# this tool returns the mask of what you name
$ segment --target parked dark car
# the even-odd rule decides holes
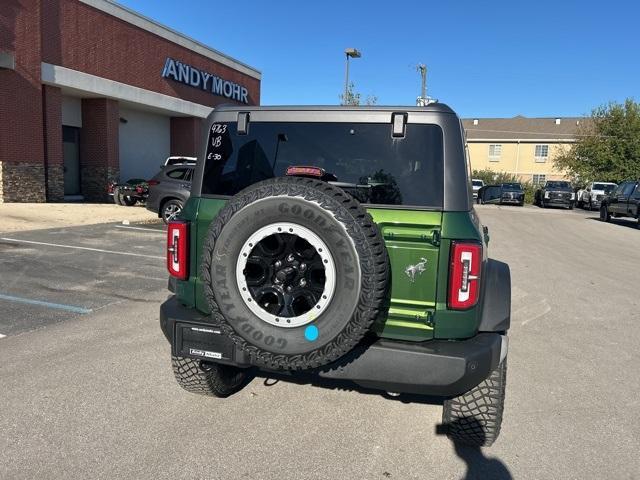
[[[149,193],[146,204],[146,208],[155,213],[166,223],[176,218],[183,208],[190,195],[191,185],[195,165],[194,161],[182,163],[170,164],[163,166],[158,174],[148,181]]]
[[[565,207],[569,209],[573,209],[575,200],[575,194],[572,186],[569,181],[553,181],[551,180],[546,182],[544,186],[535,192],[535,204],[543,208],[546,208],[552,206],[558,206]]]
[[[617,188],[603,199],[600,208],[600,219],[607,222],[613,217],[628,217],[637,219],[638,228],[640,228],[640,180],[635,181],[626,181],[617,186]]]
[[[478,203],[499,204],[511,204],[520,206],[524,206],[524,200],[525,194],[520,184],[518,183],[504,183],[499,185],[490,185],[482,187],[478,192]]]

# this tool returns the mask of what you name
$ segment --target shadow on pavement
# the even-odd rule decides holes
[[[616,225],[625,227],[633,229],[639,229],[640,225],[637,219],[629,218],[611,218],[610,223]],[[602,222],[599,217],[584,217],[587,219]]]
[[[476,446],[467,446],[460,443],[453,442],[456,454],[466,463],[467,470],[462,480],[483,480],[487,479],[496,480],[513,480],[511,473],[505,464],[497,458],[486,457],[480,447]],[[471,428],[475,431],[482,432],[482,428],[479,423],[475,418],[471,417],[471,419],[465,418],[464,428]],[[436,429],[436,433],[440,435],[446,434],[447,430],[453,426],[455,429],[456,420],[451,425],[439,425]],[[479,443],[483,443],[484,439],[481,433],[481,438],[477,438]]]
[[[423,395],[416,395],[403,393],[397,396],[392,396],[381,390],[365,388],[358,385],[350,381],[323,378],[318,376],[299,372],[293,377],[284,373],[254,371],[253,378],[263,380],[263,384],[268,387],[276,385],[279,381],[300,385],[307,385],[319,388],[352,392],[367,395],[381,396],[389,400],[409,404],[413,403],[433,405],[442,405],[442,398]]]

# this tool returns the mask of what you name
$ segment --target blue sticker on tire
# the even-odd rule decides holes
[[[314,341],[318,338],[319,334],[319,331],[317,327],[313,325],[309,325],[305,330],[304,335],[306,340],[310,341],[310,342]]]

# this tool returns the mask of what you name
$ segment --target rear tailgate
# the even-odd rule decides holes
[[[391,209],[373,209],[367,209],[381,230],[389,254],[391,265],[391,303],[388,318],[374,327],[377,334],[383,337],[413,341],[421,341],[433,338],[433,317],[435,312],[442,213],[431,211],[399,210]]]

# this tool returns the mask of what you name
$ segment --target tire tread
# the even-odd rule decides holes
[[[234,393],[243,387],[247,377],[246,372],[236,368],[232,367],[215,364],[208,364],[208,368],[205,371],[200,365],[200,361],[191,358],[172,356],[172,367],[175,378],[179,386],[188,392],[197,394],[224,398]]]
[[[491,372],[488,378],[469,391],[457,397],[445,400],[443,411],[443,422],[447,427],[447,434],[453,442],[471,446],[491,446],[499,436],[503,416],[506,384],[507,363],[506,358],[496,369]]]

